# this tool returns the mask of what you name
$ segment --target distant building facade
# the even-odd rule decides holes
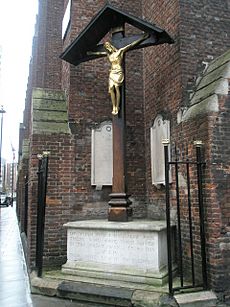
[[[159,137],[165,136],[171,143],[170,155],[173,160],[177,151],[182,157],[186,151],[192,158],[193,142],[199,140],[204,143],[206,166],[204,184],[205,219],[207,248],[208,282],[212,290],[230,297],[230,251],[229,166],[230,131],[229,118],[229,87],[230,39],[229,35],[230,21],[229,15],[230,11],[229,1],[200,1],[173,0],[166,3],[160,0],[126,1],[113,0],[108,2],[120,9],[164,28],[175,40],[175,44],[155,46],[131,52],[126,57],[126,97],[127,139],[126,149],[127,185],[128,192],[131,196],[134,218],[165,219],[165,188],[164,183],[162,150],[154,151]],[[99,128],[103,130],[104,152],[110,147],[109,126],[112,119],[110,98],[107,93],[108,63],[103,59],[85,63],[75,67],[61,60],[59,55],[87,25],[91,19],[108,1],[40,0],[29,75],[23,122],[20,129],[18,183],[18,213],[22,228],[27,234],[30,267],[34,266],[36,247],[37,177],[38,160],[36,156],[44,151],[50,151],[46,209],[44,264],[48,266],[62,265],[66,259],[66,232],[62,225],[69,221],[89,219],[102,219],[107,217],[109,195],[111,191],[111,171],[106,172],[105,179],[101,173],[97,183],[95,172],[98,166],[92,159],[98,152],[92,151],[92,144],[96,144]],[[27,230],[23,229],[25,216],[28,217]],[[135,32],[133,28],[127,27],[127,34]],[[180,182],[182,187],[185,179],[181,173]],[[28,193],[28,204],[25,205],[25,193]],[[172,187],[175,179],[170,179]]]
[[[6,194],[10,196],[16,192],[17,182],[17,164],[16,162],[12,162],[10,163],[6,161],[8,160],[2,159],[2,168],[1,175],[2,173],[1,184],[1,191]]]

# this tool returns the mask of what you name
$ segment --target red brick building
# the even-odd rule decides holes
[[[127,142],[126,146],[127,190],[131,196],[134,218],[165,219],[165,187],[161,184],[153,184],[151,172],[151,129],[158,114],[170,122],[170,136],[171,144],[177,143],[179,148],[188,147],[188,155],[192,155],[193,142],[200,139],[204,144],[206,166],[204,188],[207,251],[208,279],[209,287],[228,296],[230,295],[230,222],[229,151],[230,145],[229,102],[230,54],[226,52],[230,49],[229,25],[230,1],[144,0],[123,1],[115,0],[109,2],[120,9],[165,29],[173,38],[175,43],[171,45],[166,44],[128,52],[126,59],[126,96]],[[60,59],[60,55],[65,49],[86,26],[107,1],[40,0],[29,75],[23,125],[20,131],[20,160],[18,184],[18,211],[22,228],[27,234],[29,265],[33,267],[35,258],[37,189],[37,155],[45,151],[50,151],[46,207],[44,262],[45,266],[54,266],[64,264],[66,257],[66,233],[62,225],[69,221],[100,218],[107,218],[108,203],[111,186],[106,185],[99,189],[91,182],[91,141],[92,129],[104,122],[110,122],[112,118],[110,98],[107,93],[108,63],[103,59],[83,63],[75,67]],[[25,177],[28,184],[28,212],[25,211]],[[127,27],[127,34],[135,32],[131,27]],[[204,66],[215,60],[205,72]],[[70,15],[68,19],[68,3],[71,3]],[[63,23],[63,16],[67,17],[67,24]],[[25,229],[25,217],[28,218]]]

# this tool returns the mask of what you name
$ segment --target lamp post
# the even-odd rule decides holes
[[[12,165],[12,183],[11,198],[11,206],[13,206],[14,192],[14,171],[15,155],[15,150],[12,145],[13,160]]]
[[[0,112],[1,116],[1,120],[0,135],[0,177],[1,191],[2,193],[2,140],[3,124],[3,114],[7,112],[4,110],[2,104],[1,106]],[[1,204],[1,196],[0,198],[0,206]]]

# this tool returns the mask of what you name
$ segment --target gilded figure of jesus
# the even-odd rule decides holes
[[[91,55],[107,55],[108,59],[111,64],[111,66],[109,74],[109,86],[108,91],[111,97],[112,105],[113,106],[112,113],[113,115],[117,115],[119,111],[120,105],[121,96],[120,92],[120,88],[124,80],[124,73],[122,65],[123,63],[123,59],[125,52],[137,45],[149,37],[149,34],[145,33],[141,38],[122,48],[118,49],[115,47],[109,42],[105,42],[104,45],[106,52],[89,52],[86,54]]]

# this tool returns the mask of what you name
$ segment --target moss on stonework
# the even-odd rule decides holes
[[[24,139],[22,145],[22,159],[28,159],[29,157],[29,139]]]
[[[224,78],[228,78],[230,75],[230,63],[225,64],[227,65],[223,65],[214,70],[207,74],[205,74],[198,86],[197,89],[198,90],[199,90],[204,87],[214,82],[217,82],[219,79]]]
[[[33,99],[33,109],[35,110],[52,111],[66,111],[66,104],[65,100],[61,100],[47,99],[37,99],[36,97],[34,98]]]
[[[48,99],[55,100],[64,100],[64,102],[66,98],[64,92],[60,90],[43,89],[41,88],[34,88],[33,91],[33,95],[32,93],[33,98],[39,99],[50,100]]]
[[[211,112],[218,112],[219,110],[218,98],[217,95],[213,95],[211,96],[197,104],[193,105],[187,110],[182,119],[183,122],[186,121],[193,119],[199,116],[203,116]]]
[[[230,68],[230,50],[229,50],[211,63],[205,71],[202,77],[199,77],[197,84],[197,87],[190,100],[188,110],[184,114],[181,121],[187,121],[197,116],[202,116],[209,113],[214,112],[218,112],[219,108],[218,95],[228,95],[229,88]]]
[[[67,113],[62,111],[54,111],[48,110],[50,111],[39,110],[35,110],[34,108],[33,113],[33,120],[38,122],[43,121],[49,122],[50,121],[57,122],[55,123],[62,122],[66,122],[68,121],[67,117]]]
[[[217,58],[213,61],[210,63],[209,67],[208,67],[206,72],[208,73],[217,68],[230,61],[230,50],[228,50],[228,51],[224,53],[224,54]]]
[[[201,101],[214,94],[226,94],[226,92],[228,88],[228,83],[226,79],[222,78],[218,80],[210,84],[209,84],[201,89],[196,91],[195,94],[192,99],[190,104],[193,105]]]
[[[32,101],[33,102],[32,107],[32,134],[42,134],[63,133],[70,133],[68,125],[68,118],[66,102],[64,93],[59,90],[50,90],[38,88],[33,90]]]

